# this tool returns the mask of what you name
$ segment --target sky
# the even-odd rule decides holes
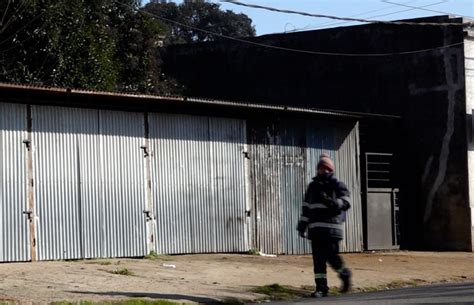
[[[403,7],[383,2],[382,0],[240,0],[242,2],[284,9],[288,9],[313,13],[346,17],[353,17],[367,19],[390,20],[396,20],[429,16],[442,14]],[[321,18],[317,18],[272,12],[258,9],[243,7],[227,3],[223,3],[218,0],[210,0],[212,2],[221,4],[221,8],[227,10],[231,10],[237,13],[243,13],[247,15],[252,19],[258,35],[262,35],[272,33],[278,33],[297,30],[311,30],[332,27],[353,25],[359,23],[346,22]],[[389,1],[418,7],[423,6],[428,6],[425,8],[446,12],[453,14],[469,16],[474,17],[474,0],[391,0]],[[144,0],[141,4],[146,4],[149,0]],[[181,1],[177,0],[172,2],[180,3]]]

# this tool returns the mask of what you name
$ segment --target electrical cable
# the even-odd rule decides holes
[[[346,57],[376,57],[393,56],[413,54],[421,53],[444,49],[453,47],[463,45],[464,41],[451,44],[439,46],[438,47],[423,49],[400,52],[382,53],[355,53],[333,52],[316,51],[299,49],[276,46],[257,42],[240,38],[225,35],[202,29],[173,20],[142,10],[139,11],[143,13],[156,18],[179,26],[188,28],[222,38],[251,45],[272,49],[297,53],[315,55],[337,56]],[[132,8],[134,8],[126,3],[117,2],[120,4]]]
[[[299,11],[284,9],[280,9],[272,7],[252,4],[245,3],[235,0],[219,0],[222,2],[230,3],[236,5],[258,9],[266,10],[274,12],[289,14],[294,14],[308,17],[325,18],[344,21],[348,21],[368,23],[383,24],[401,25],[422,26],[458,26],[471,25],[471,22],[463,23],[448,23],[426,22],[419,22],[397,21],[370,20],[366,19],[346,17],[342,17],[329,15],[318,14],[308,13]]]

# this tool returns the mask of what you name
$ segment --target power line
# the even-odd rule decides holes
[[[388,0],[382,0],[382,2],[394,5],[411,8],[414,9],[426,11],[431,12],[438,13],[446,15],[450,15],[454,16],[467,18],[472,19],[474,19],[474,17],[470,16],[453,13],[429,9],[427,9],[423,6],[421,7],[417,6],[413,6],[406,4],[394,2],[392,2]]]
[[[312,25],[308,25],[302,28],[297,29],[289,31],[287,32],[292,32],[311,29],[322,28],[322,27],[335,25],[348,23],[350,21],[337,22],[335,23],[331,21],[327,21],[325,22],[319,23]],[[391,5],[392,6],[389,6],[364,12],[349,16],[347,17],[354,17],[363,16],[367,14],[373,13],[386,10],[392,9],[395,7]],[[369,17],[366,18],[376,18],[373,16]],[[413,0],[409,3],[417,1]],[[397,11],[398,12],[394,12],[394,14],[399,12]],[[449,1],[447,0],[442,0],[445,1]]]
[[[327,22],[323,23],[319,26],[300,28],[302,29],[297,29],[289,31],[287,32],[294,32],[302,30],[315,29],[323,28],[338,25],[349,23],[351,21],[344,21],[340,22]],[[411,8],[409,9],[399,10],[399,11],[376,15],[374,16],[367,17],[368,19],[382,17],[397,14],[409,11],[415,10],[415,8]],[[420,7],[427,7],[436,5],[447,2],[449,0],[444,0],[442,1],[422,6]],[[366,13],[361,13],[356,15],[350,16],[348,17],[354,17],[367,14],[369,12],[364,12]],[[382,9],[381,9],[370,11],[371,12],[379,11],[388,9],[389,8],[384,8]]]
[[[425,49],[401,52],[383,53],[354,53],[332,52],[324,52],[307,50],[290,48],[283,47],[271,45],[266,44],[240,38],[233,37],[222,34],[217,33],[202,29],[173,20],[142,10],[139,10],[143,13],[164,21],[205,33],[215,36],[251,45],[272,49],[297,53],[315,55],[337,56],[346,57],[377,57],[392,56],[413,54],[426,52],[444,49],[457,46],[463,45],[463,42],[454,43],[433,48],[429,48]],[[134,8],[127,4],[119,2],[119,4],[132,8]]]
[[[448,23],[426,22],[418,22],[396,21],[370,20],[364,19],[347,17],[343,17],[328,15],[308,13],[294,10],[280,9],[272,7],[265,6],[245,3],[235,0],[219,0],[222,2],[230,3],[236,5],[253,8],[266,10],[270,11],[275,12],[300,15],[309,17],[324,18],[332,19],[337,20],[358,22],[369,23],[400,25],[430,26],[456,26],[471,25],[471,23]]]

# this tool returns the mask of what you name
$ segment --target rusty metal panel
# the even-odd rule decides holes
[[[26,261],[30,260],[29,226],[27,218],[22,212],[28,210],[27,204],[26,149],[22,141],[26,139],[27,123],[27,113],[25,105],[0,103],[0,217],[0,262]]]
[[[257,249],[266,253],[283,253],[283,236],[281,232],[284,220],[282,211],[281,184],[282,169],[281,160],[281,144],[280,127],[277,123],[267,122],[252,122],[250,134],[251,134],[251,159],[253,163],[253,186],[254,200],[253,209],[254,215],[253,219],[254,223],[254,245]]]
[[[108,111],[100,111],[99,112],[100,146],[101,156],[100,160],[101,168],[102,198],[104,215],[103,234],[104,246],[103,253],[104,257],[133,257],[147,255],[146,216],[144,212],[146,208],[146,189],[145,185],[146,177],[145,168],[146,164],[142,148],[145,144],[144,135],[144,118],[143,113],[135,113]]]
[[[353,205],[348,214],[345,231],[346,239],[341,245],[342,251],[362,251],[362,217],[361,210],[358,160],[358,128],[356,123],[334,122],[281,120],[280,122],[253,122],[251,129],[252,136],[251,141],[253,167],[255,223],[255,245],[259,250],[270,253],[301,254],[311,252],[309,241],[300,238],[296,231],[305,189],[315,174],[320,155],[324,152],[329,154],[336,164],[336,176],[348,184],[352,194]]]
[[[245,243],[245,199],[243,154],[242,154],[245,141],[245,129],[243,121],[228,119],[218,119],[185,115],[149,114],[150,139],[152,151],[152,171],[157,235],[156,251],[160,253],[192,253],[245,251],[248,247]]]
[[[32,106],[32,142],[34,153],[35,206],[37,221],[38,260],[71,259],[81,258],[81,231],[80,216],[81,210],[79,198],[78,144],[76,135],[78,126],[84,115],[81,110],[65,108]]]

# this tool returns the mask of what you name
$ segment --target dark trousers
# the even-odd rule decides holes
[[[339,240],[331,238],[318,238],[311,241],[312,248],[312,252],[314,271],[316,286],[316,291],[327,293],[329,289],[327,282],[327,268],[326,264],[329,263],[336,272],[341,273],[343,268],[344,263],[342,259],[339,255]]]

